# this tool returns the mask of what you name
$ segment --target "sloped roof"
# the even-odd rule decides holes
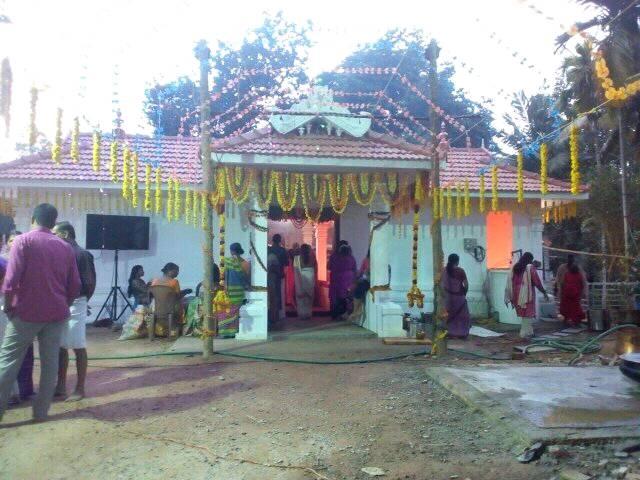
[[[483,167],[487,172],[485,176],[485,187],[488,192],[491,187],[491,180],[490,169],[491,156],[490,152],[483,148],[451,148],[448,153],[447,164],[441,172],[441,186],[448,186],[453,185],[468,179],[470,191],[479,191],[480,177],[479,173]],[[498,168],[498,191],[517,191],[517,171],[515,167],[501,164]],[[541,187],[540,176],[536,173],[525,171],[523,184],[525,192],[539,193]],[[548,177],[548,192],[553,193],[570,193],[571,189],[570,183],[553,178]]]
[[[410,160],[423,161],[429,159],[427,147],[418,146],[390,136],[372,132],[361,138],[314,135],[304,136],[275,134],[269,129],[261,129],[233,137],[212,142],[212,149],[215,153],[250,154],[281,156],[352,158],[379,160]],[[70,156],[70,144],[68,140],[64,144],[60,166],[53,162],[49,151],[23,157],[7,163],[0,163],[0,179],[34,181],[44,181],[53,180],[111,182],[108,170],[111,138],[104,136],[101,142],[101,169],[96,173],[92,167],[92,138],[90,134],[82,134],[80,138],[80,159],[78,163],[73,163]],[[154,137],[126,135],[126,140],[140,156],[139,178],[143,179],[145,162],[155,163],[162,168],[163,182],[172,174],[188,185],[201,183],[202,174],[199,157],[199,139],[191,137],[160,137],[157,141]],[[482,167],[488,167],[492,156],[485,148],[450,148],[446,163],[441,172],[441,183],[444,187],[469,179],[471,191],[479,189],[479,172]],[[508,166],[499,166],[499,191],[515,191],[517,177],[515,168]],[[525,172],[524,190],[535,194],[540,191],[540,181],[537,173]],[[566,182],[549,178],[549,193],[570,193],[570,185]],[[486,175],[486,189],[490,190],[490,177]]]
[[[248,154],[257,154],[273,156],[296,156],[395,160],[430,160],[427,149],[390,136],[370,131],[365,136],[357,138],[349,136],[341,136],[316,134],[306,135],[282,135],[272,131],[270,126],[216,142],[212,143],[212,150],[217,153]]]

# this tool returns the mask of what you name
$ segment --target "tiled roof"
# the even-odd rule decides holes
[[[356,138],[346,136],[338,137],[326,135],[284,135],[273,133],[270,128],[265,128],[216,142],[212,146],[212,150],[218,153],[249,154],[315,157],[398,160],[429,160],[430,156],[425,148],[385,135],[374,132],[367,133],[364,137]]]
[[[371,132],[361,139],[315,135],[305,136],[284,136],[272,133],[268,130],[257,130],[246,134],[214,142],[211,147],[214,152],[222,153],[317,157],[380,159],[425,160],[429,158],[426,148],[417,146],[389,136]],[[92,135],[82,134],[80,140],[80,161],[74,164],[70,157],[68,141],[64,144],[61,165],[55,165],[48,151],[0,164],[0,179],[31,180],[101,181],[107,183],[111,181],[108,171],[111,138],[104,136],[101,143],[101,169],[96,173],[92,167]],[[171,174],[187,184],[199,184],[202,178],[199,156],[199,139],[191,137],[160,137],[158,142],[152,137],[127,135],[126,139],[134,150],[139,153],[140,163],[139,179],[144,178],[144,162],[156,162],[162,169],[164,181]],[[451,148],[448,155],[447,162],[441,173],[441,185],[446,186],[468,179],[471,190],[479,190],[479,169],[489,166],[491,154],[483,148]],[[516,191],[516,172],[513,167],[499,166],[499,191]],[[524,191],[536,193],[540,191],[539,175],[525,171]],[[568,193],[571,189],[569,183],[549,178],[550,193]],[[486,190],[490,189],[490,175],[486,175]]]
[[[111,138],[103,137],[101,143],[101,167],[96,173],[92,166],[92,135],[83,133],[80,137],[80,158],[78,163],[73,163],[70,154],[70,143],[68,139],[63,146],[60,166],[53,163],[49,150],[36,154],[20,158],[11,162],[0,163],[0,179],[94,181],[110,182],[109,165]],[[199,139],[191,137],[160,137],[158,143],[153,137],[133,135],[127,135],[126,139],[131,147],[139,154],[139,178],[144,179],[145,161],[161,167],[163,179],[166,180],[170,175],[174,175],[185,183],[193,184],[201,182],[201,171],[199,155]],[[122,154],[122,143],[119,148],[119,159]],[[121,170],[121,161],[117,167]]]
[[[453,185],[468,179],[470,190],[475,191],[479,190],[480,177],[479,173],[482,168],[486,168],[485,181],[485,186],[487,193],[491,188],[491,181],[490,168],[491,154],[485,148],[451,148],[448,154],[446,167],[441,170],[441,186]],[[517,171],[513,166],[500,165],[498,169],[498,187],[500,191],[517,191]],[[536,173],[525,171],[523,184],[525,192],[540,193],[540,176]],[[553,193],[570,193],[570,183],[552,178],[548,178],[548,192]]]

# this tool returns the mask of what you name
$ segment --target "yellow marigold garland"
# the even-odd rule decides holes
[[[440,196],[439,189],[435,187],[432,191],[432,219],[435,220],[440,218],[440,208],[439,204]]]
[[[168,178],[167,185],[166,217],[168,221],[172,221],[174,216],[173,212],[174,208],[174,194],[173,177]]]
[[[78,117],[74,118],[71,140],[70,157],[74,163],[78,163],[80,158],[79,141],[80,130]]]
[[[425,201],[425,195],[422,174],[419,170],[416,174],[414,197],[416,203],[421,204]]]
[[[96,131],[93,134],[92,162],[93,171],[97,172],[100,170],[101,162],[100,158],[101,136],[100,132]]]
[[[206,192],[200,192],[201,199],[200,203],[201,209],[201,216],[200,214],[201,228],[203,229],[207,229],[209,224],[209,219],[207,213],[208,200],[208,196]]]
[[[185,189],[184,194],[184,220],[187,225],[190,224],[191,220],[192,206],[192,201],[191,190],[189,189]]]
[[[137,208],[138,204],[139,188],[139,173],[138,175],[139,167],[139,160],[138,153],[134,152],[132,156],[132,164],[131,187],[131,201],[132,207]]]
[[[439,219],[443,219],[445,216],[445,211],[446,207],[445,202],[445,188],[440,188],[439,191],[439,204],[440,208],[439,213]]]
[[[112,182],[117,182],[118,180],[117,162],[118,158],[118,142],[114,139],[110,145],[110,160],[109,171]]]
[[[492,198],[491,207],[494,212],[498,211],[498,168],[494,165],[491,170],[492,190]]]
[[[182,208],[181,187],[180,181],[178,179],[174,179],[174,184],[173,182],[174,190],[174,195],[173,200],[174,198],[173,219],[175,220],[179,220],[181,213]]]
[[[580,182],[579,161],[578,152],[579,148],[578,141],[578,127],[573,123],[570,128],[570,164],[571,170],[570,174],[571,186],[571,194],[577,195],[580,190]]]
[[[58,166],[61,162],[62,140],[62,116],[63,112],[61,108],[57,108],[56,125],[56,129],[54,142],[51,148],[52,159]]]
[[[353,197],[356,202],[357,203],[362,206],[367,206],[371,204],[375,196],[376,192],[375,185],[371,188],[369,188],[369,181],[363,182],[362,178],[365,176],[368,180],[368,174],[362,174],[358,176],[355,174],[348,174],[348,180]]]
[[[418,249],[419,231],[420,209],[417,203],[414,208],[412,227],[412,286],[407,295],[409,309],[415,306],[421,310],[424,306],[424,295],[420,290],[418,286]]]
[[[231,199],[238,205],[245,203],[249,196],[250,191],[254,187],[253,182],[254,177],[253,170],[249,170],[249,172],[244,172],[241,167],[228,167],[223,169],[226,177],[226,183]],[[238,184],[240,184],[241,188],[238,188]],[[238,178],[240,178],[240,182],[238,182]]]
[[[602,52],[598,51],[594,53],[595,59],[595,71],[598,78],[604,91],[605,98],[610,101],[614,101],[623,102],[640,91],[640,80],[636,80],[620,87],[615,87],[613,81],[610,77],[610,71],[604,58]]]
[[[523,203],[524,199],[524,186],[523,163],[523,155],[522,150],[518,150],[517,157],[517,203]]]
[[[152,168],[150,164],[145,164],[145,186],[144,203],[144,207],[145,211],[150,211],[152,206],[151,201],[151,176]]]
[[[478,209],[480,213],[484,213],[485,211],[485,177],[483,173],[480,177],[479,182],[479,196]]]
[[[463,202],[462,191],[459,184],[458,183],[455,187],[456,191],[456,219],[460,219],[462,217],[463,213]]]
[[[453,196],[452,187],[448,187],[447,190],[447,218],[450,219],[453,217],[453,213],[454,201]]]
[[[223,204],[218,214],[219,224],[219,236],[220,276],[220,288],[218,289],[212,302],[213,310],[220,313],[225,312],[229,313],[231,304],[226,288],[225,281],[225,273],[226,267],[225,262],[226,218]]]
[[[325,206],[327,192],[326,182],[323,182],[319,188],[317,200],[318,204],[318,210],[316,215],[314,216],[311,215],[308,203],[309,203],[309,195],[306,176],[301,179],[301,198],[305,215],[308,220],[313,223],[318,223],[322,215],[323,210]]]
[[[201,197],[200,193],[195,190],[191,190],[192,194],[192,225],[196,228],[199,224],[199,217],[201,210],[199,203]]]
[[[542,143],[540,146],[540,176],[541,194],[545,196],[548,192],[548,147],[546,143]]]
[[[129,165],[130,157],[130,151],[128,145],[125,144],[123,148],[122,163],[122,197],[128,200],[131,196],[130,185],[130,169]]]
[[[464,186],[464,216],[470,216],[471,214],[471,203],[469,185],[469,181],[465,179]]]
[[[335,212],[339,215],[343,213],[346,208],[348,204],[349,192],[349,187],[348,183],[343,186],[340,193],[337,183],[336,175],[329,175],[328,179],[329,197],[331,206]]]
[[[162,206],[162,185],[161,168],[157,167],[155,170],[155,193],[154,191],[155,196],[154,209],[156,214],[161,214],[163,209]]]

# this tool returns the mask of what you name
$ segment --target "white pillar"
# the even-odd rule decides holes
[[[383,288],[390,283],[389,269],[391,249],[392,229],[390,220],[374,232],[370,252],[370,282],[373,292],[367,293],[365,327],[382,337],[403,336],[402,323],[403,310],[401,306],[390,301],[390,290],[374,291],[379,288]],[[371,207],[371,212],[388,212],[389,208],[385,205],[374,201]],[[372,219],[370,223],[370,231],[382,220]]]
[[[316,252],[318,267],[318,281],[327,281],[327,265],[328,259],[327,254],[328,240],[329,240],[328,236],[330,228],[330,224],[327,222],[317,224],[316,235]]]
[[[239,333],[237,339],[268,339],[268,305],[266,288],[267,284],[267,274],[266,270],[267,260],[267,212],[262,212],[252,217],[253,222],[257,227],[249,226],[251,241],[255,250],[249,246],[252,259],[251,264],[251,284],[256,290],[248,293],[248,303],[241,308]],[[253,200],[249,203],[254,211],[259,211],[257,201]]]

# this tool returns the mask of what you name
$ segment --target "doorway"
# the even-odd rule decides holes
[[[268,223],[268,240],[271,248],[273,244],[273,239],[277,234],[281,239],[281,245],[286,252],[287,263],[282,270],[284,275],[280,285],[280,304],[283,308],[277,314],[271,309],[269,330],[284,332],[312,328],[331,322],[329,300],[329,277],[327,269],[328,259],[335,245],[336,226],[333,219],[317,223],[292,218],[270,219]],[[310,246],[313,267],[313,272],[306,268],[304,279],[298,271],[297,279],[294,264],[302,261],[301,249],[304,244]],[[309,301],[309,295],[301,296],[299,300],[296,295],[296,283],[299,289],[313,290],[313,300]],[[268,275],[269,283],[273,282],[275,277]],[[310,310],[310,318],[301,318],[301,316],[309,315]],[[270,283],[269,288],[274,288]]]

